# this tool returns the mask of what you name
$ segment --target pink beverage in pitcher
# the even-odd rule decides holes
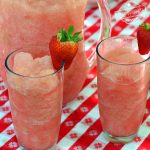
[[[26,149],[31,150],[40,150],[53,149],[58,139],[61,117],[61,112],[63,96],[63,64],[58,70],[54,70],[52,64],[50,56],[45,54],[43,55],[35,54],[35,50],[40,51],[40,49],[46,51],[45,47],[39,47],[35,47],[25,48],[15,51],[8,55],[5,62],[7,81],[10,100],[12,117],[17,139],[20,145]],[[49,53],[49,49],[47,52]]]
[[[110,141],[115,142],[123,142],[123,143],[131,141],[136,135],[140,125],[142,121],[145,110],[148,91],[149,87],[150,79],[150,69],[149,67],[150,63],[150,59],[149,54],[141,56],[138,52],[137,42],[135,37],[125,36],[120,36],[116,37],[112,37],[102,41],[97,48],[98,60],[98,85],[99,105],[100,115],[102,126],[106,136]]]
[[[87,5],[87,0],[44,0],[0,0],[0,28],[2,29],[0,35],[0,67],[2,71],[4,66],[2,66],[6,56],[10,53],[11,50],[22,47],[26,45],[36,45],[41,44],[39,45],[45,44],[48,49],[48,44],[52,36],[56,34],[59,29],[63,28],[68,29],[69,25],[73,25],[76,31],[83,31],[84,18],[86,3]],[[91,64],[89,66],[88,61],[91,63],[94,59],[93,60],[94,54],[89,61],[86,57],[86,54],[84,50],[84,42],[80,42],[79,45],[78,51],[70,67],[65,71],[64,76],[64,104],[72,100],[76,97],[82,87],[85,80]],[[102,9],[102,15],[104,14],[103,21],[100,23],[104,23],[101,29],[101,37],[103,37],[103,33],[104,29],[107,29],[107,35],[105,32],[105,36],[109,36],[109,25],[110,19],[108,10],[104,7],[109,6],[104,3],[108,3],[104,0],[99,0],[101,1],[100,5]],[[2,73],[3,78],[5,78],[5,74],[3,70]]]

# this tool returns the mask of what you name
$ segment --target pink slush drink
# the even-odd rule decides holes
[[[5,79],[5,73],[2,71],[4,67],[2,65],[4,61],[6,56],[10,53],[12,49],[16,49],[21,47],[25,47],[27,45],[36,45],[41,44],[39,45],[45,44],[48,49],[48,44],[52,36],[56,34],[61,27],[67,29],[69,25],[73,25],[76,31],[82,31],[84,20],[84,12],[87,0],[80,0],[76,1],[72,0],[64,0],[66,1],[58,0],[1,0],[0,3],[0,8],[1,12],[0,19],[0,28],[4,30],[2,30],[0,36],[0,72]],[[64,92],[63,97],[64,104],[74,99],[77,95],[81,89],[86,78],[89,68],[87,59],[85,54],[84,47],[84,43],[80,41],[79,48],[77,54],[72,63],[69,69],[64,72]]]
[[[134,138],[142,121],[143,116],[145,111],[146,102],[149,86],[150,77],[149,74],[149,56],[141,56],[136,50],[137,48],[136,39],[133,37],[120,36],[120,37],[109,38],[101,42],[97,50],[98,54],[98,85],[99,103],[100,115],[103,129],[109,139],[114,142],[128,142]]]
[[[61,111],[63,95],[63,88],[62,67],[59,71],[54,70],[51,61],[50,56],[46,55],[37,57],[37,55],[31,55],[34,53],[27,52],[22,49],[14,52],[8,56],[5,62],[6,64],[8,88],[10,97],[11,109],[13,121],[18,141],[20,145],[29,150],[45,150],[54,147],[57,141],[60,125],[61,115]]]

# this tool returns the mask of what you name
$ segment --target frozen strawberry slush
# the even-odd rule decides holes
[[[52,147],[56,144],[59,132],[60,122],[61,116],[62,96],[63,98],[62,84],[57,75],[49,75],[55,72],[51,63],[51,58],[47,55],[41,57],[33,58],[30,53],[20,52],[15,55],[13,65],[13,71],[20,75],[17,75],[8,71],[7,74],[8,87],[10,98],[12,114],[13,122],[15,129],[18,141],[25,149],[38,150],[44,150]]]
[[[116,63],[123,64],[131,64],[140,62],[144,60],[139,53],[136,52],[129,48],[119,48],[108,52],[104,57],[108,60],[115,63],[110,63],[106,61],[101,61],[98,66],[101,70],[101,72],[98,72],[98,81],[99,107],[100,111],[103,130],[109,134],[116,137],[123,137],[133,135],[136,133],[142,121],[145,110],[147,94],[149,86],[149,76],[148,69],[146,63],[135,65],[128,65],[128,66],[113,64]]]

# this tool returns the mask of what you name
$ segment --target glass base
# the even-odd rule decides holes
[[[104,132],[105,137],[110,141],[114,143],[126,143],[130,142],[135,138],[137,134],[133,134],[133,135],[123,137],[115,136],[111,135],[106,132]]]

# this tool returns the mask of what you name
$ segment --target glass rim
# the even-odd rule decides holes
[[[142,61],[134,63],[130,64],[132,63],[127,64],[125,63],[118,63],[111,61],[110,60],[103,57],[99,52],[99,46],[105,41],[109,39],[113,39],[117,38],[115,39],[120,38],[126,37],[134,39],[137,37],[132,36],[128,35],[130,36],[126,35],[117,35],[119,36],[114,36],[106,38],[100,41],[96,47],[96,52],[98,57],[107,62],[113,64],[123,66],[129,66],[138,65],[148,61],[149,59],[150,61],[150,56],[147,57],[149,58],[147,58]]]
[[[14,52],[9,53],[5,59],[5,63],[4,63],[6,70],[15,75],[26,78],[33,78],[31,79],[38,78],[42,78],[50,76],[52,76],[58,73],[64,68],[65,63],[63,60],[62,62],[60,67],[58,67],[60,68],[55,71],[54,69],[54,72],[49,74],[38,76],[29,76],[21,74],[18,73],[12,70],[9,66],[8,62],[11,56],[17,52],[18,51],[22,50],[24,48],[20,48],[13,51]],[[35,45],[34,47],[36,47]],[[26,46],[25,48],[27,48]]]

